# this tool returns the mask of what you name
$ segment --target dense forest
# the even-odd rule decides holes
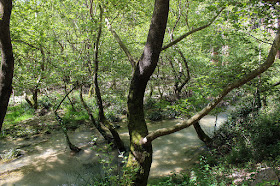
[[[230,1],[196,0],[115,1],[109,0],[0,0],[0,51],[1,55],[0,86],[0,184],[31,185],[228,185],[278,185],[280,181],[280,79],[278,75],[280,68],[280,2],[271,0],[234,0]],[[70,169],[75,170],[71,178],[66,176]]]

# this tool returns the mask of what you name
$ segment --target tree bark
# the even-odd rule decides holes
[[[14,67],[14,60],[11,41],[10,32],[10,17],[12,9],[12,0],[0,0],[0,41],[1,59],[0,80],[0,131],[2,130],[2,126],[7,110],[9,99],[12,92],[12,83]]]
[[[38,94],[39,90],[38,85],[36,85],[32,93],[32,98],[34,103],[33,107],[36,111],[38,108]]]
[[[178,80],[175,84],[175,94],[178,100],[180,98],[181,92],[184,87],[190,80],[191,79],[190,74],[189,68],[187,60],[184,55],[180,49],[176,49],[176,50],[180,55],[184,63],[187,75],[187,76],[184,74],[183,73],[183,71],[179,72],[179,75]],[[181,76],[184,75],[185,80],[184,78],[184,80],[182,80]],[[179,82],[181,83],[179,86]]]
[[[82,150],[82,149],[79,148],[72,143],[71,142],[67,133],[67,130],[65,124],[64,124],[62,119],[58,114],[56,111],[54,113],[56,117],[56,119],[61,127],[62,130],[65,138],[66,140],[66,142],[71,151],[76,152],[76,153]]]
[[[57,112],[63,102],[66,98],[76,87],[75,85],[69,92],[67,92],[63,99],[62,99],[54,110],[54,113],[56,117],[56,119],[61,127],[62,130],[65,137],[66,141],[67,144],[71,151],[72,150],[74,152],[78,152],[82,150],[82,149],[79,148],[73,144],[71,142],[67,133],[67,129],[65,125],[65,124],[62,119],[58,114]]]
[[[148,35],[146,44],[142,55],[135,68],[132,79],[130,85],[129,93],[128,98],[128,126],[130,138],[130,151],[128,165],[131,169],[138,168],[138,170],[133,180],[134,185],[146,185],[148,178],[152,161],[152,147],[151,143],[143,145],[140,144],[141,139],[147,135],[148,131],[146,123],[144,117],[143,102],[144,94],[146,87],[150,77],[156,68],[159,57],[161,50],[166,27],[168,15],[169,7],[169,0],[155,0],[154,10]]]

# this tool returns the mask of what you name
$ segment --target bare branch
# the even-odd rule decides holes
[[[39,50],[40,50],[40,48],[36,46],[34,46],[34,45],[22,40],[20,40],[16,39],[18,40],[13,40],[13,42],[21,43],[27,45],[32,48]]]
[[[191,78],[190,75],[189,67],[187,61],[187,60],[184,55],[180,49],[177,49],[177,51],[180,55],[183,60],[184,64],[186,68],[187,73],[187,77],[184,75],[186,79],[185,79],[184,83],[183,81],[182,84],[177,88],[180,90],[182,90],[184,86],[188,83]]]
[[[170,47],[176,44],[188,36],[196,32],[204,29],[210,26],[216,19],[225,8],[226,7],[223,7],[214,18],[211,19],[208,24],[202,26],[197,28],[193,29],[190,31],[184,34],[178,38],[166,45],[161,49],[162,51],[165,50]]]
[[[55,110],[54,109],[54,113],[57,113],[57,111],[60,107],[63,102],[67,97],[76,87],[77,86],[73,86],[73,88],[68,92],[66,94],[57,106]]]
[[[180,123],[179,123],[172,127],[168,128],[159,129],[151,133],[150,133],[144,138],[140,141],[140,143],[145,144],[150,143],[155,139],[161,136],[167,135],[179,131],[192,125],[197,122],[215,108],[215,107],[230,91],[243,85],[256,77],[265,71],[274,63],[275,59],[275,57],[280,46],[280,28],[279,28],[272,46],[269,52],[269,54],[265,62],[262,64],[256,69],[241,79],[236,81],[224,88],[224,90],[210,103],[203,109],[189,119]]]
[[[260,42],[265,43],[271,45],[273,44],[271,43],[270,42],[259,39],[249,33],[247,33],[247,34],[255,39]]]
[[[133,69],[135,67],[136,63],[134,59],[126,46],[118,35],[112,27],[112,26],[107,18],[105,20],[107,24],[107,26],[109,30],[112,34],[118,43],[121,48],[125,53],[128,58],[130,63]]]
[[[173,36],[174,31],[177,25],[180,20],[182,14],[181,11],[181,1],[179,1],[179,7],[178,16],[176,22],[171,31],[171,34],[169,35]],[[172,40],[174,39],[172,38],[171,38]]]

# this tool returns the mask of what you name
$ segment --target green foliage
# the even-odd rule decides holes
[[[82,124],[89,120],[89,117],[87,111],[82,108],[83,107],[81,102],[79,101],[78,92],[74,92],[72,97],[69,94],[69,99],[66,98],[62,105],[60,109],[64,110],[63,111],[63,118],[62,116],[63,122],[64,122],[67,129],[71,129],[74,130],[80,126]],[[90,103],[92,103],[93,100],[91,99],[87,101]],[[98,113],[93,113],[96,114]],[[70,101],[71,99],[71,103]]]
[[[63,118],[63,119],[66,125],[66,128],[69,129],[75,129],[79,127],[84,121],[89,119],[89,117],[86,111],[83,110],[79,111],[73,110],[72,106],[64,109],[66,109],[65,115],[64,113]]]
[[[146,109],[150,109],[154,108],[156,103],[156,99],[148,98],[144,103],[144,108]]]
[[[2,159],[2,161],[6,162],[11,161],[21,155],[21,150],[19,149],[15,149],[13,148],[7,151],[3,154],[0,154],[0,159]]]
[[[216,153],[220,154],[225,155],[225,159],[227,163],[235,165],[251,161],[256,162],[260,162],[266,160],[273,159],[277,158],[280,153],[279,147],[280,141],[280,127],[279,123],[280,117],[279,107],[278,105],[273,109],[274,105],[258,111],[253,107],[247,104],[233,112],[231,116],[227,122],[217,131],[214,137],[214,145],[217,150]]]
[[[30,107],[27,103],[21,103],[21,104],[14,106],[10,106],[9,105],[8,110],[5,118],[4,125],[10,126],[9,125],[17,123],[28,119],[33,117],[34,115],[34,109]]]
[[[232,185],[235,179],[232,175],[237,173],[238,175],[239,170],[244,172],[256,172],[256,164],[260,162],[266,162],[268,166],[275,167],[279,167],[280,141],[280,128],[279,124],[280,118],[280,111],[279,103],[274,100],[264,109],[257,110],[248,98],[241,106],[232,112],[227,122],[214,134],[212,149],[203,153],[199,160],[199,164],[189,170],[189,174],[183,174],[179,176],[172,175],[160,180],[157,180],[157,183],[153,183],[150,185]],[[251,179],[246,178],[240,172],[240,177],[243,181],[242,184],[246,185],[250,184],[253,179],[254,174],[251,175]],[[273,181],[265,181],[261,185],[273,184]]]
[[[167,28],[168,32],[164,40],[164,44],[168,44],[172,39],[167,36],[172,34],[175,39],[192,30],[208,23],[223,6],[225,9],[213,24],[207,28],[191,35],[172,48],[162,52],[157,74],[152,77],[154,86],[162,89],[162,93],[153,91],[162,97],[172,94],[174,83],[178,83],[177,78],[179,69],[185,71],[181,56],[175,50],[180,49],[184,55],[190,69],[191,79],[182,92],[186,91],[190,94],[177,101],[172,101],[148,99],[145,104],[146,117],[151,120],[157,120],[175,118],[182,114],[189,116],[200,110],[219,93],[226,86],[232,82],[240,79],[249,72],[256,68],[266,57],[269,45],[265,43],[260,44],[260,40],[271,42],[272,36],[267,30],[273,26],[272,21],[280,16],[275,4],[256,1],[195,0],[191,1],[170,1],[170,11]],[[15,0],[11,22],[11,34],[13,42],[15,58],[15,75],[13,85],[15,92],[21,95],[24,91],[28,94],[37,87],[44,95],[38,102],[44,107],[54,107],[62,97],[56,90],[62,91],[62,87],[73,85],[76,81],[88,86],[92,85],[94,55],[96,35],[99,25],[104,23],[99,23],[99,4],[104,10],[104,17],[108,18],[113,27],[136,60],[140,58],[150,23],[153,10],[153,1],[107,1],[93,1],[69,0],[59,1]],[[220,135],[216,135],[217,154],[226,155],[225,162],[235,164],[278,157],[280,144],[279,113],[266,110],[254,114],[252,105],[248,105],[233,114],[227,125],[220,129]],[[106,116],[111,121],[118,121],[120,116],[126,113],[126,98],[131,72],[131,68],[126,56],[120,48],[108,29],[103,29],[100,40],[99,57],[99,78]],[[201,166],[195,174],[184,175],[182,180],[175,174],[162,182],[163,185],[182,184],[194,184],[209,185],[218,183],[223,184],[223,180],[217,180],[210,170],[212,165],[218,164],[213,157],[207,160],[201,159]],[[23,130],[15,124],[33,116],[34,110],[25,106],[10,108],[5,119],[4,132],[18,131],[19,136],[36,133],[38,129],[29,129]],[[61,107],[63,111],[63,118],[68,128],[76,129],[82,121],[88,120],[88,115],[76,100],[80,99],[74,95],[73,106],[66,100]],[[268,87],[272,83],[276,82],[279,69],[278,63],[269,71],[261,76],[262,88]],[[100,184],[113,184],[120,180],[114,175],[108,165],[112,163],[110,158],[103,161],[106,174],[105,178],[101,178]],[[95,99],[87,99],[87,103],[97,118],[97,112]],[[258,81],[256,80],[245,86],[245,90],[254,91]],[[45,94],[50,90],[57,93],[50,95]],[[174,69],[170,68],[169,60],[173,63]],[[94,185],[98,185],[97,180]]]
[[[113,98],[111,95],[113,93],[109,92],[108,94],[104,94],[103,99],[103,103],[105,111],[105,115],[107,119],[111,122],[119,122],[123,119],[121,119],[122,115],[126,115],[127,111],[126,110],[126,98],[123,96],[122,91],[118,93],[116,91]]]
[[[127,157],[122,153],[115,157],[113,152],[112,154],[112,151],[111,144],[110,144],[98,149],[98,154],[96,154],[102,167],[102,171],[101,175],[95,175],[89,182],[90,185],[107,186],[115,185],[124,186],[131,185],[132,183],[132,179],[136,173],[138,171],[126,166],[127,161]]]
[[[231,181],[231,180],[224,175],[229,171],[223,166],[224,165],[214,167],[209,164],[207,156],[201,156],[199,162],[201,163],[194,168],[192,172],[191,183],[194,185],[227,185],[232,182]]]
[[[117,116],[114,112],[106,112],[105,116],[106,116],[107,119],[111,122],[120,122],[121,120],[121,118]]]
[[[172,173],[170,176],[166,177],[160,179],[155,181],[154,183],[148,184],[149,185],[154,186],[158,185],[157,186],[161,185],[172,186],[177,185],[175,186],[180,186],[191,185],[190,178],[190,176],[188,174],[184,173]]]
[[[177,104],[173,105],[175,103],[171,103],[165,100],[158,100],[150,98],[145,102],[144,106],[146,111],[146,118],[152,121],[158,121],[164,119],[173,119],[180,115],[182,113],[174,107]]]
[[[158,121],[163,119],[162,112],[160,110],[156,110],[151,112],[147,115],[147,118],[152,121]]]
[[[5,118],[3,126],[3,130],[1,134],[1,137],[28,137],[32,135],[37,134],[40,132],[45,132],[55,128],[56,127],[50,126],[49,127],[49,123],[42,120],[43,121],[38,121],[38,119],[35,119],[36,117],[34,109],[29,106],[26,102],[21,103],[21,104],[8,107],[8,111]]]

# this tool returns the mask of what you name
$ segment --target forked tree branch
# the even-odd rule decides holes
[[[140,143],[144,145],[145,144],[150,143],[155,139],[161,136],[167,135],[179,131],[192,125],[197,122],[215,108],[215,107],[230,91],[243,85],[256,77],[265,71],[274,63],[276,54],[280,47],[280,28],[278,28],[278,32],[277,33],[274,41],[269,52],[269,54],[265,62],[262,64],[256,69],[241,79],[236,81],[224,88],[224,90],[210,103],[203,109],[189,119],[180,123],[179,123],[172,127],[159,129],[155,131],[148,134],[145,138],[141,139]]]
[[[165,50],[170,47],[176,44],[188,36],[196,32],[204,29],[210,26],[216,19],[225,8],[224,6],[217,14],[217,15],[210,20],[209,23],[200,27],[193,29],[190,31],[184,34],[178,38],[166,45],[162,47],[161,51],[162,49],[162,51]]]

